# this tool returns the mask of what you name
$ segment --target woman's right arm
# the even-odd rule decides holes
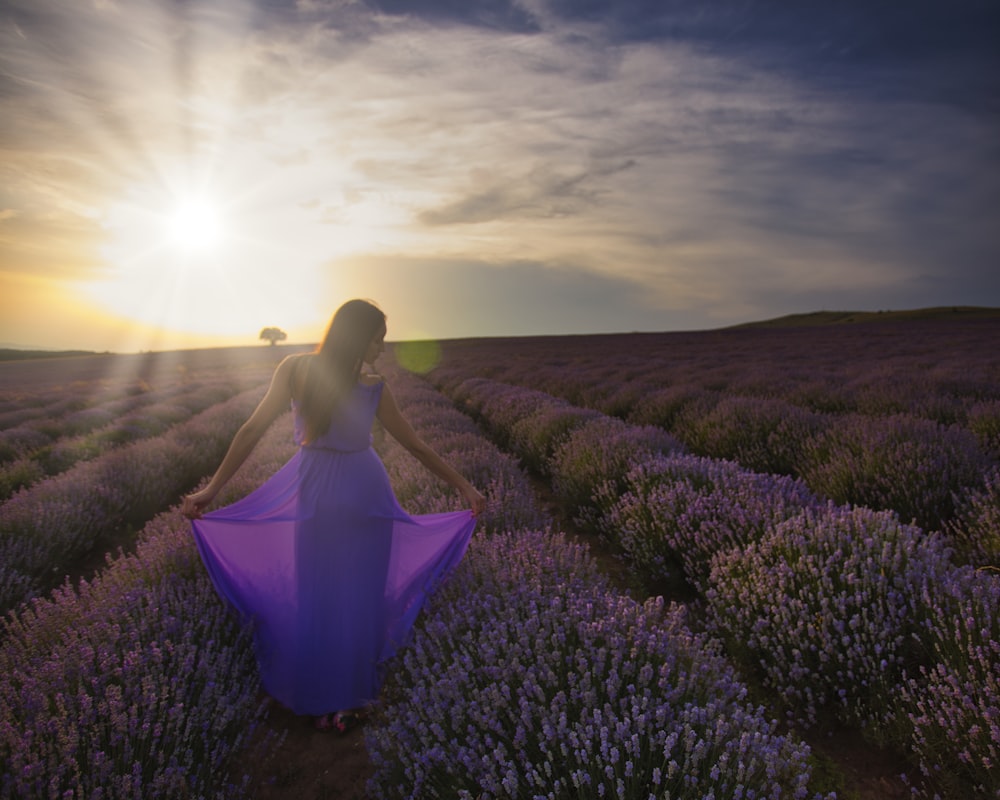
[[[291,400],[292,376],[298,356],[287,356],[276,368],[267,392],[252,414],[236,433],[225,456],[208,484],[201,490],[185,496],[182,503],[181,512],[186,516],[193,519],[200,517],[202,512],[211,502],[244,462],[275,419],[288,408]]]
[[[387,384],[383,384],[377,415],[384,428],[422,463],[435,474],[456,488],[462,494],[475,516],[481,513],[486,509],[486,499],[469,481],[443,459],[417,435],[412,427],[399,410]]]

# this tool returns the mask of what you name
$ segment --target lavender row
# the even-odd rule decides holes
[[[91,461],[84,462],[62,474],[40,482],[10,498],[0,509],[0,611],[5,611],[50,586],[73,560],[91,550],[100,537],[127,526],[140,524],[193,484],[220,459],[232,436],[259,398],[260,390],[255,388],[213,407],[156,438],[121,447]]]
[[[165,433],[169,428],[214,405],[222,402],[237,393],[237,385],[231,382],[218,382],[210,384],[191,386],[129,399],[127,403],[116,400],[113,404],[86,409],[88,425],[73,424],[72,431],[85,426],[89,432],[66,436],[66,421],[56,421],[57,431],[48,426],[30,426],[6,432],[9,445],[16,438],[21,456],[0,465],[0,502],[6,501],[16,490],[25,488],[45,478],[65,471],[77,463],[94,458],[116,447]]]
[[[227,397],[265,383],[286,349],[266,350],[240,348],[231,350],[184,351],[130,355],[106,355],[66,359],[0,363],[0,463],[26,456],[62,438],[81,435],[105,426],[146,406],[170,402],[189,407],[193,401],[203,409],[205,400],[198,400],[199,393],[212,392],[213,386]]]
[[[896,514],[823,504],[800,483],[783,476],[753,474],[734,464],[636,446],[639,430],[623,425],[617,443],[609,423],[589,419],[559,438],[546,469],[563,500],[571,500],[579,522],[613,539],[651,579],[669,579],[679,573],[706,597],[710,628],[726,639],[734,656],[757,671],[795,713],[794,723],[814,724],[821,709],[915,754],[921,770],[939,783],[984,796],[1000,781],[997,756],[1000,745],[1000,696],[995,675],[1000,674],[1000,632],[996,624],[1000,583],[993,574],[955,567],[940,537],[901,522]],[[555,415],[564,403],[531,390],[473,378],[453,389],[457,399],[481,413],[488,427],[511,434]],[[972,731],[973,744],[962,738],[948,740],[947,732]]]
[[[495,440],[530,464],[540,464],[539,473],[548,478],[557,497],[577,525],[587,531],[601,535],[621,549],[626,558],[655,585],[681,577],[703,593],[712,557],[720,550],[742,545],[759,537],[777,523],[821,502],[803,483],[786,476],[751,472],[732,462],[689,455],[678,442],[656,426],[632,426],[618,419],[578,408],[542,392],[474,377],[450,389],[456,403],[477,417]]]
[[[452,342],[445,347],[443,364],[433,372],[435,384],[453,387],[470,377],[486,377],[550,393],[574,404],[639,424],[656,425],[670,431],[696,455],[733,460],[754,471],[801,476],[814,491],[840,503],[891,509],[928,530],[940,530],[956,515],[955,496],[982,489],[984,475],[996,468],[1000,457],[1000,403],[996,399],[998,373],[970,360],[944,373],[936,389],[927,372],[902,357],[845,375],[844,362],[858,368],[859,361],[814,359],[808,351],[786,350],[787,363],[775,364],[773,353],[739,352],[735,340],[720,339],[710,362],[699,337],[678,340],[678,350],[652,351],[624,347],[630,337],[586,337],[588,347],[574,340],[547,341],[544,351],[528,342],[504,341],[495,354],[487,344]],[[900,392],[906,403],[887,402],[876,410],[866,403],[836,405],[800,404],[796,391],[822,396],[828,387],[836,397],[851,390],[870,398],[875,385]],[[961,396],[962,412],[925,414],[922,410],[944,405]],[[697,354],[697,359],[684,359],[685,347]],[[692,362],[703,365],[705,370],[692,374]]]
[[[157,516],[142,530],[136,553],[113,559],[92,582],[62,588],[8,616],[0,649],[0,796],[3,800],[65,797],[110,800],[129,798],[242,798],[250,795],[253,783],[239,766],[248,761],[264,763],[278,741],[261,728],[266,716],[249,636],[218,598],[201,563],[186,520],[175,509]],[[230,502],[252,490],[293,453],[287,417],[264,438],[244,467],[227,486],[221,501]]]
[[[251,790],[250,778],[233,772],[233,757],[258,761],[265,752],[245,753],[264,714],[256,699],[259,687],[246,636],[238,630],[213,592],[192,543],[187,521],[170,511],[145,526],[136,555],[119,557],[92,583],[57,591],[50,600],[37,600],[10,618],[0,658],[7,679],[0,682],[0,698],[9,714],[0,725],[0,762],[11,765],[1,781],[2,797],[78,796],[83,797],[243,797]],[[290,425],[279,421],[217,500],[228,504],[254,488],[291,455]],[[508,507],[533,524],[539,517],[526,481],[500,459],[496,490],[522,499],[507,506],[495,501],[485,516],[497,525]],[[387,463],[397,474],[423,478],[423,473],[395,465],[392,451]],[[404,480],[398,487],[406,495],[414,492]],[[23,672],[28,663],[37,670]]]
[[[964,515],[971,497],[983,491],[988,475],[1000,468],[997,457],[966,428],[903,414],[875,417],[858,414],[825,414],[803,409],[778,398],[730,396],[717,391],[687,385],[653,388],[646,373],[625,375],[625,383],[614,385],[579,368],[572,373],[575,384],[562,385],[536,363],[533,370],[510,358],[511,368],[491,367],[493,373],[513,373],[513,380],[537,392],[542,385],[560,397],[578,415],[601,412],[626,419],[630,424],[656,426],[670,432],[692,452],[710,458],[735,461],[754,471],[801,477],[813,492],[838,503],[893,510],[927,530],[944,530]],[[431,374],[435,384],[452,393],[467,381],[487,379],[474,377],[478,370],[463,372],[461,364],[446,364]],[[574,407],[566,397],[582,393],[571,389],[585,379],[592,381],[594,392],[583,393],[587,408]],[[1000,562],[1000,551],[963,553],[971,561],[985,557],[989,562]],[[536,447],[525,453],[529,465],[538,455]]]
[[[202,386],[201,382],[168,383],[156,389],[140,381],[129,380],[109,388],[104,382],[50,386],[45,392],[37,392],[6,402],[7,411],[0,413],[0,463],[66,436],[74,436],[105,426],[116,418],[150,404],[161,402],[199,390]],[[231,395],[237,391],[236,380],[211,382],[221,385],[228,382]],[[52,367],[55,374],[59,367]]]
[[[102,384],[95,386],[83,385],[65,386],[59,385],[42,392],[20,393],[14,394],[6,392],[0,405],[0,460],[5,460],[9,452],[8,436],[14,432],[14,444],[17,440],[17,428],[30,428],[32,422],[38,422],[44,425],[47,420],[61,419],[86,411],[90,406],[127,402],[128,397],[142,393],[138,387],[123,386],[113,390]],[[85,415],[76,422],[80,423],[86,419]]]
[[[964,560],[1000,572],[1000,470],[993,470],[986,475],[983,487],[966,491],[957,498],[958,513],[947,525],[946,530],[958,553],[963,554]]]
[[[956,796],[993,796],[989,787],[1000,785],[1000,625],[1000,575],[955,565],[942,537],[902,523],[895,513],[821,503],[800,484],[786,477],[749,473],[728,462],[673,455],[649,457],[622,476],[612,474],[594,491],[591,514],[597,530],[614,538],[635,564],[653,579],[665,580],[679,574],[705,597],[709,629],[724,639],[732,656],[759,675],[793,713],[788,720],[805,727],[830,714],[911,755],[924,776]],[[580,447],[571,437],[565,448]]]
[[[800,476],[814,491],[839,503],[891,509],[929,530],[938,530],[956,515],[955,495],[982,487],[983,475],[998,463],[971,431],[956,424],[945,424],[904,413],[874,417],[861,414],[818,414],[776,399],[733,396],[694,399],[674,411],[675,398],[669,390],[645,399],[626,415],[632,421],[666,425],[697,454],[713,458],[731,459],[754,471]],[[659,405],[665,400],[667,411]]]
[[[611,589],[583,548],[551,534],[535,531],[501,532],[486,519],[491,535],[478,534],[457,573],[436,598],[411,647],[397,661],[385,708],[367,733],[376,774],[368,788],[375,797],[534,797],[666,796],[665,792],[714,793],[715,797],[806,796],[810,771],[806,747],[776,733],[761,711],[746,703],[746,691],[710,642],[689,632],[678,609],[665,609],[661,603],[639,604]],[[468,418],[449,407],[438,394],[404,384],[400,402],[431,444],[440,450],[457,436],[472,444],[476,434]],[[494,469],[510,460],[481,439],[468,458],[472,471]],[[517,496],[503,498],[506,507],[530,507],[531,492],[522,476]],[[450,497],[423,497],[424,511],[451,508]],[[392,471],[399,467],[391,447],[386,454]]]
[[[525,385],[562,396],[575,404],[618,415],[657,391],[677,389],[690,395],[776,399],[803,410],[829,414],[855,413],[873,416],[905,414],[947,424],[993,428],[995,445],[1000,408],[997,398],[1000,328],[995,320],[775,329],[747,329],[715,331],[449,341],[442,343],[444,368]]]
[[[34,404],[3,415],[8,424],[0,428],[0,464],[32,454],[62,437],[81,434],[107,424],[120,414],[130,412],[144,403],[145,397],[140,393],[96,399],[74,394],[67,398],[62,391],[46,404]]]
[[[13,446],[7,443],[8,438],[7,434],[20,428],[26,428],[31,421],[61,416],[82,410],[86,404],[79,398],[67,398],[63,396],[43,399],[35,397],[23,397],[5,402],[0,413],[0,446],[0,455],[6,459],[13,450]],[[17,438],[15,434],[13,445],[17,445]]]

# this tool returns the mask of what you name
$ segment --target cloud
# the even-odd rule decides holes
[[[418,212],[417,221],[430,226],[479,223],[496,219],[515,219],[525,217],[564,217],[582,213],[599,205],[602,192],[595,184],[604,177],[635,166],[635,160],[629,160],[617,165],[593,169],[579,169],[573,174],[557,174],[545,165],[539,165],[524,175],[512,176],[483,171],[482,176],[472,176],[476,183],[485,183],[484,187],[471,189],[469,193],[440,207]]]
[[[685,41],[725,49],[758,47],[843,60],[862,59],[870,62],[898,58],[922,60],[929,55],[978,53],[995,55],[996,34],[1000,25],[1000,12],[994,4],[971,0],[943,4],[932,0],[913,0],[905,4],[877,3],[855,0],[833,4],[819,0],[791,4],[769,0],[704,0],[694,4],[685,0],[492,0],[470,4],[455,0],[380,0],[376,7],[387,13],[523,32],[572,26],[589,26],[602,31],[609,40],[632,42]]]
[[[466,2],[462,0],[378,0],[376,7],[384,13],[407,16],[415,16],[435,22],[445,21],[459,24],[472,25],[511,32],[534,32],[538,31],[536,15],[522,4],[508,0],[477,0],[477,2]]]

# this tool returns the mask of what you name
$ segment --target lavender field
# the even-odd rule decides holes
[[[894,796],[1000,798],[1000,325],[988,320],[824,328],[444,342],[441,361],[424,374],[407,373],[387,356],[384,370],[404,411],[427,440],[486,492],[489,501],[466,559],[425,611],[411,643],[390,666],[382,703],[364,732],[372,776],[363,793],[372,798],[783,798],[868,797],[809,745],[836,728],[891,754],[900,771],[888,777]],[[248,638],[215,597],[176,503],[214,469],[230,437],[262,394],[274,363],[292,347],[90,358],[0,365],[0,609],[0,798],[252,798],[256,788],[244,765],[267,762],[278,745],[258,685]],[[400,501],[415,514],[456,508],[456,497],[389,438],[375,437]],[[291,423],[277,423],[220,499],[225,504],[250,491],[292,454]],[[119,541],[132,542],[81,579],[80,562]]]

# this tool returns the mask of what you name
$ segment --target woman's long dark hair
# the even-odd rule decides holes
[[[310,362],[300,403],[300,411],[305,423],[305,442],[311,442],[328,430],[333,413],[341,401],[359,380],[364,354],[374,338],[385,330],[385,314],[370,301],[356,299],[344,303],[333,316],[323,339]]]

